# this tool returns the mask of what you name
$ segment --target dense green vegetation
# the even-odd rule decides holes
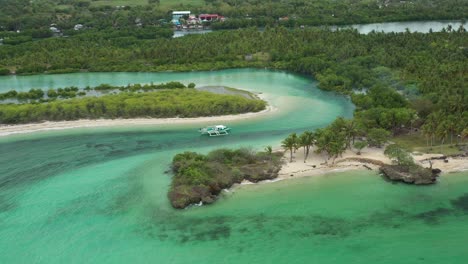
[[[164,89],[172,89],[191,88],[195,88],[196,85],[193,83],[188,84],[188,87],[183,84],[179,82],[167,82],[169,83],[153,84],[155,83],[145,84],[135,84],[124,86],[114,86],[106,84],[102,84],[93,88],[87,87],[84,89],[88,91],[90,90],[101,91],[110,91],[114,90],[125,91],[135,92],[140,91],[150,91]]]
[[[54,89],[50,89],[45,92],[41,89],[31,89],[27,92],[19,92],[12,90],[4,93],[0,93],[0,101],[8,99],[14,99],[18,101],[18,103],[31,102],[37,101],[41,102],[45,102],[57,99],[64,99],[73,98],[79,96],[86,96],[88,91],[93,91],[101,93],[106,93],[112,91],[117,92],[145,92],[166,89],[164,90],[172,89],[195,88],[196,84],[191,83],[186,86],[179,82],[167,82],[169,83],[153,84],[155,83],[145,84],[130,84],[126,86],[114,86],[107,84],[102,84],[95,87],[85,87],[82,91],[77,87],[72,86],[63,88]]]
[[[5,45],[0,48],[0,67],[31,73],[46,71],[51,72],[88,70],[93,71],[152,71],[175,70],[207,70],[236,67],[265,67],[288,70],[314,76],[319,82],[319,88],[350,95],[356,107],[355,124],[378,141],[368,142],[373,145],[381,145],[378,135],[385,135],[382,130],[389,131],[394,136],[421,128],[429,146],[437,142],[459,142],[467,134],[468,120],[468,100],[466,94],[468,63],[468,35],[464,29],[448,29],[444,32],[423,34],[419,33],[373,33],[362,35],[350,29],[337,32],[308,29],[289,30],[280,26],[259,32],[255,29],[249,29],[221,32],[175,39],[134,39],[129,42],[114,41],[102,38],[83,38],[79,35],[65,39],[47,39],[13,46]]]
[[[35,100],[43,98],[44,94],[45,94],[43,90],[39,89],[31,89],[27,92],[18,92],[14,90],[9,91],[4,93],[0,93],[0,100],[11,99],[24,100],[28,99]]]
[[[166,1],[135,2],[125,8],[120,0],[117,8],[110,0],[108,6],[102,1],[94,3],[85,0],[55,1],[24,1],[0,0],[0,34],[4,44],[0,48],[0,74],[17,73],[52,73],[82,71],[177,71],[208,70],[239,67],[268,67],[312,75],[319,81],[320,88],[349,95],[356,106],[355,119],[351,121],[369,145],[380,146],[391,136],[421,131],[430,149],[436,142],[442,145],[459,143],[468,133],[468,101],[466,93],[468,62],[467,32],[463,29],[447,28],[444,32],[424,34],[416,33],[371,33],[363,36],[352,30],[333,31],[313,29],[288,29],[277,25],[294,26],[303,25],[354,23],[399,20],[465,18],[468,6],[464,1],[455,0],[403,2],[397,1],[312,1],[300,0],[262,1],[256,0],[242,1],[222,0],[198,1],[193,5],[177,5],[178,9],[189,9],[196,13],[209,12],[222,14],[230,18],[223,24],[212,26],[233,28],[249,26],[267,26],[263,33],[254,28],[171,39],[171,30],[161,19],[168,19],[171,5]],[[26,93],[1,95],[20,99],[36,100],[41,97],[71,98],[80,95],[75,91],[50,91],[42,95],[36,89]],[[338,142],[334,149],[322,149],[334,158],[343,138],[324,129],[322,142]],[[64,38],[52,38],[48,28],[52,22],[70,37]],[[84,24],[84,30],[72,30],[76,23]],[[100,91],[110,91],[113,87],[100,87]],[[346,137],[345,147],[353,146]],[[27,107],[46,107],[43,105],[31,105]],[[9,32],[20,29],[20,33]],[[278,18],[288,16],[279,22]]]
[[[240,183],[245,179],[253,182],[257,182],[263,180],[276,178],[277,174],[281,167],[281,159],[282,153],[272,153],[271,148],[267,148],[265,152],[255,152],[249,149],[244,149],[235,150],[225,149],[214,150],[206,155],[190,152],[178,154],[173,158],[172,167],[174,174],[168,196],[173,207],[178,208],[184,208],[189,205],[201,202],[208,204],[214,202],[218,194],[224,189],[229,188],[235,183]]]
[[[102,29],[116,29],[159,26],[170,20],[170,11],[175,9],[182,10],[191,10],[194,14],[207,13],[218,13],[229,18],[225,23],[214,24],[214,28],[232,28],[273,25],[280,24],[286,26],[365,23],[391,21],[415,20],[454,19],[465,19],[468,12],[468,6],[464,0],[421,0],[415,1],[381,0],[374,1],[362,0],[345,0],[339,1],[317,0],[205,0],[105,0],[98,1],[82,0],[0,0],[0,30],[11,31],[22,30],[24,38],[40,38],[52,36],[52,32],[48,29],[52,23],[67,34],[71,32],[75,24],[83,24],[85,28]]]
[[[266,103],[260,100],[248,99],[242,96],[232,95],[222,95],[190,89],[177,89],[173,90],[164,90],[156,92],[138,93],[121,93],[114,95],[106,95],[99,97],[85,97],[54,101],[43,103],[9,104],[0,106],[0,124],[17,124],[34,122],[38,122],[46,120],[55,121],[85,119],[116,118],[155,117],[155,118],[212,116],[230,114],[236,114],[248,112],[256,112],[265,109]]]

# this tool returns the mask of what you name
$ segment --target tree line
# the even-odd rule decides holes
[[[208,70],[241,67],[264,67],[286,70],[310,75],[317,79],[319,88],[349,95],[356,106],[356,118],[367,128],[378,128],[388,130],[394,135],[416,128],[421,128],[430,142],[437,138],[445,141],[460,138],[468,126],[468,100],[466,94],[466,73],[468,69],[468,50],[466,46],[468,35],[463,28],[455,29],[449,28],[443,32],[422,34],[409,32],[388,34],[375,32],[363,35],[354,30],[344,30],[336,31],[312,29],[289,29],[282,27],[267,27],[262,33],[253,28],[200,35],[193,35],[178,39],[138,40],[130,43],[107,40],[99,37],[82,39],[78,36],[65,39],[47,39],[13,46],[5,45],[0,48],[0,64],[5,68],[16,68],[17,72],[29,73],[85,70],[92,71],[159,71],[174,70],[179,71]]]
[[[318,129],[314,131],[305,131],[301,134],[293,133],[289,135],[281,142],[282,146],[289,154],[291,163],[293,159],[293,153],[302,148],[304,152],[304,162],[306,162],[312,148],[315,147],[315,153],[323,155],[325,164],[331,161],[331,164],[334,164],[336,158],[342,155],[346,150],[350,150],[354,147],[359,155],[362,149],[368,146],[381,147],[389,140],[391,134],[387,130],[380,128],[367,128],[354,119],[349,120],[339,117],[327,127]]]
[[[209,13],[218,13],[229,18],[223,23],[214,23],[213,28],[239,28],[253,26],[268,26],[279,25],[291,27],[302,25],[329,25],[369,23],[395,21],[465,19],[468,12],[468,6],[461,0],[386,1],[346,0],[339,1],[317,0],[313,1],[307,0],[253,0],[245,1],[223,0],[207,0],[200,4],[193,4],[193,1],[173,4],[168,0],[158,1],[150,0],[141,4],[136,4],[130,1],[122,6],[113,5],[110,1],[108,5],[99,5],[87,0],[43,0],[39,1],[19,0],[0,0],[0,31],[15,31],[19,30],[24,33],[23,37],[38,38],[51,37],[52,33],[48,28],[52,23],[67,33],[73,32],[73,25],[80,23],[86,27],[100,30],[105,29],[137,28],[141,25],[150,27],[163,24],[171,19],[170,11],[175,9],[184,10],[191,10],[194,14]]]

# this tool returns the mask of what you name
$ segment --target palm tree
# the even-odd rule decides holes
[[[265,152],[268,156],[271,162],[272,158],[272,156],[273,150],[271,145],[267,145],[269,146],[266,146],[264,150],[265,150]]]
[[[292,138],[292,140],[294,143],[293,150],[294,148],[294,153],[300,148],[300,144],[299,139],[296,133],[292,133],[288,136]]]
[[[352,120],[346,120],[345,124],[343,128],[343,132],[345,133],[346,139],[346,147],[350,149],[351,149],[351,141],[353,145],[355,143],[355,139],[358,134],[359,131],[355,122],[353,118]]]
[[[422,133],[426,138],[427,147],[429,147],[429,140],[431,137],[433,131],[431,129],[429,124],[427,123],[423,125],[422,124],[421,129]]]
[[[448,135],[449,130],[448,129],[448,125],[447,121],[444,120],[444,121],[438,124],[436,131],[436,135],[440,138],[441,141],[440,146],[440,150],[442,154],[442,147],[446,138]]]
[[[326,158],[325,163],[328,163],[329,158],[333,158],[332,165],[334,164],[336,158],[343,153],[346,149],[346,137],[341,133],[337,133],[330,128],[324,128],[326,129],[317,130],[317,138],[316,147],[317,145],[316,153],[320,153],[324,152],[326,154]]]
[[[411,113],[410,122],[410,133],[408,134],[412,134],[413,130],[413,126],[414,122],[418,120],[419,118],[417,114],[418,113]]]
[[[431,148],[433,145],[433,141],[437,125],[437,119],[434,112],[427,117],[425,124],[422,127],[422,128],[423,133],[428,137],[426,138],[430,139],[430,144]]]
[[[456,120],[455,116],[451,115],[447,117],[446,122],[447,128],[450,135],[450,143],[452,146],[453,142],[453,135],[456,131],[457,127]]]
[[[282,145],[281,145],[287,152],[289,149],[290,153],[290,162],[292,162],[293,154],[293,148],[294,150],[297,144],[296,140],[297,136],[296,137],[292,136],[296,134],[294,133],[290,135],[287,138],[282,141]]]
[[[306,160],[308,157],[310,150],[310,149],[314,143],[315,139],[315,136],[313,132],[309,131],[305,131],[299,136],[299,140],[300,146],[304,148],[304,162],[306,162]]]

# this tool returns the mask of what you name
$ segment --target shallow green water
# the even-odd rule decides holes
[[[265,184],[245,186],[225,194],[215,205],[179,211],[171,209],[166,197],[171,175],[164,174],[174,153],[186,150],[206,151],[218,147],[251,146],[261,148],[269,144],[275,145],[290,131],[323,126],[339,115],[350,116],[353,107],[343,98],[317,90],[312,80],[297,75],[259,70],[231,70],[218,72],[163,74],[103,74],[95,80],[87,74],[29,76],[57,86],[97,84],[104,81],[113,84],[174,80],[193,81],[201,85],[224,85],[262,92],[278,111],[267,117],[229,123],[235,128],[232,136],[219,138],[203,138],[196,133],[197,125],[86,129],[44,132],[0,138],[0,263],[294,263],[466,263],[468,235],[468,173],[443,177],[438,185],[419,188],[386,182],[371,172],[353,172]]]

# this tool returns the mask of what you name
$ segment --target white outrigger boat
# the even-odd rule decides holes
[[[199,131],[202,134],[200,135],[219,136],[228,135],[231,128],[228,127],[224,125],[216,125],[212,126],[209,126],[204,128],[200,128]]]

